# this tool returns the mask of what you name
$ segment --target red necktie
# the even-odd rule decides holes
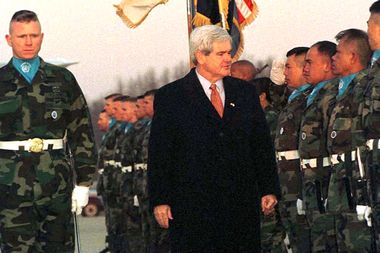
[[[222,119],[223,115],[223,104],[220,95],[218,91],[215,83],[214,83],[210,85],[211,93],[211,102],[216,110]]]

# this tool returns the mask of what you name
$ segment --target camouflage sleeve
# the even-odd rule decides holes
[[[323,136],[326,136],[329,122],[331,114],[336,102],[336,98],[338,91],[338,79],[334,79],[334,80],[327,84],[324,88],[324,93],[321,98],[318,102],[319,103],[318,107],[321,108],[323,124]]]
[[[83,185],[87,186],[91,185],[93,176],[96,169],[96,163],[97,157],[93,131],[89,111],[83,94],[74,76],[69,72],[69,82],[71,86],[70,101],[70,111],[69,120],[67,126],[67,140],[73,158],[76,175],[76,181],[77,185]]]
[[[372,83],[370,83],[370,91],[371,93],[369,97],[371,99],[366,103],[369,103],[369,115],[367,124],[369,129],[369,131],[373,132],[375,136],[379,136],[380,134],[380,87],[379,83],[380,77],[376,77],[376,81],[372,81]]]

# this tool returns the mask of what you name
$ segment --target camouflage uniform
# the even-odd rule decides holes
[[[123,248],[127,249],[125,234],[126,234],[123,222],[123,205],[121,193],[121,176],[120,167],[116,163],[115,158],[119,158],[116,154],[116,150],[118,147],[120,138],[124,131],[125,125],[120,122],[116,122],[110,129],[107,135],[104,146],[104,150],[100,159],[104,161],[104,170],[101,178],[102,180],[103,192],[102,196],[105,209],[105,215],[107,230],[107,236],[106,240],[108,243],[111,252],[123,252]]]
[[[134,196],[134,192],[133,181],[135,172],[133,167],[133,163],[136,153],[136,148],[134,144],[134,139],[136,134],[135,123],[128,123],[123,135],[119,142],[119,147],[117,153],[120,153],[120,162],[121,164],[119,170],[121,172],[120,177],[120,194],[122,198],[122,222],[125,229],[125,244],[129,251],[124,252],[129,252],[138,253],[143,252],[143,240],[141,234],[141,222],[137,200]],[[115,163],[119,163],[117,158]]]
[[[308,97],[306,108],[303,114],[300,130],[299,149],[299,154],[301,159],[302,175],[302,195],[303,201],[302,205],[305,210],[307,219],[311,229],[312,252],[337,252],[336,243],[336,231],[334,225],[334,216],[326,213],[325,208],[325,203],[327,196],[328,184],[331,171],[330,159],[326,147],[326,135],[329,116],[335,102],[335,97],[338,91],[338,80],[335,79],[327,81],[321,82],[314,87],[313,91]]]
[[[289,239],[290,247],[293,253],[305,253],[310,252],[311,247],[310,242],[310,228],[305,216],[301,213],[297,213],[297,199],[302,199],[302,186],[300,166],[300,161],[298,151],[298,144],[300,125],[303,112],[306,105],[307,96],[312,92],[312,86],[305,85],[294,91],[289,100],[287,106],[281,112],[278,119],[278,124],[275,141],[275,148],[277,156],[277,163],[281,189],[282,197],[279,204],[281,217],[281,220],[285,228],[286,233]]]
[[[134,193],[138,199],[139,207],[141,218],[142,233],[144,240],[144,252],[151,253],[149,252],[170,252],[168,238],[168,230],[159,227],[158,223],[157,223],[149,206],[148,192],[147,187],[147,170],[148,150],[148,146],[150,131],[151,119],[146,118],[138,121],[135,125],[136,132],[134,140],[134,144],[136,149],[136,154],[134,166],[134,172],[133,185]]]
[[[268,125],[270,130],[270,133],[273,143],[276,135],[276,131],[278,120],[278,110],[276,110],[273,106],[269,104],[264,110],[266,121]]]
[[[37,153],[29,152],[21,145],[17,151],[0,149],[0,216],[1,248],[2,252],[74,252],[74,231],[71,209],[71,197],[73,186],[73,174],[75,170],[76,184],[90,186],[96,166],[96,154],[89,112],[83,95],[77,82],[72,74],[66,69],[49,64],[40,59],[40,65],[32,83],[28,83],[14,67],[11,62],[0,69],[0,141],[24,141],[32,138],[51,139],[63,139],[66,133],[67,143],[73,155],[74,169],[70,163],[67,152],[63,149],[55,149],[53,145],[49,145],[48,149]]]
[[[280,220],[279,210],[276,208],[275,214],[266,216],[261,213],[261,244],[262,252],[286,252],[285,245],[283,241],[285,236],[284,229]],[[265,107],[264,111],[265,115],[270,131],[271,136],[273,141],[274,141],[276,130],[277,125],[278,113],[273,106],[269,104]]]
[[[380,136],[380,60],[376,60],[369,69],[366,80],[367,84],[364,94],[364,106],[363,110],[364,126],[367,143],[366,170],[369,174],[370,194],[370,198],[372,209],[372,217],[373,231],[376,240],[377,252],[380,252],[380,184],[380,140],[379,142]],[[376,54],[379,51],[375,51]]]
[[[365,136],[362,124],[363,94],[367,83],[365,80],[366,71],[361,71],[355,76],[348,76],[348,78],[354,78],[352,81],[346,80],[347,86],[345,86],[343,80],[340,81],[338,94],[335,105],[332,111],[328,127],[327,136],[327,146],[331,157],[332,169],[328,191],[326,211],[335,215],[337,243],[338,252],[373,252],[371,249],[371,232],[365,220],[359,221],[356,211],[356,205],[369,205],[366,181],[360,176],[357,156],[356,152],[358,148],[364,149],[365,143]]]
[[[260,77],[262,78],[257,78],[250,81],[253,85],[258,86],[264,86],[268,85],[269,89],[269,97],[270,95],[272,105],[275,111],[281,111],[284,107],[286,105],[289,94],[289,90],[285,84],[283,85],[277,85],[270,80],[270,78],[266,77]]]

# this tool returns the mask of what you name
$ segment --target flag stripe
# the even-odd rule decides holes
[[[251,16],[252,10],[252,1],[251,4],[251,9],[244,0],[237,0],[236,3],[236,5],[240,13],[244,18],[245,19],[249,17],[250,14]]]

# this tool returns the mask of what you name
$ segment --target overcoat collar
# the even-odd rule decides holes
[[[223,118],[221,118],[213,106],[205,93],[199,80],[195,72],[194,67],[190,72],[184,79],[185,80],[184,87],[186,95],[189,98],[191,106],[197,109],[198,112],[201,113],[211,119],[220,122],[224,121],[228,121],[233,115],[236,103],[236,92],[230,78],[227,77],[223,78],[223,82],[225,93],[225,104],[224,109]]]

